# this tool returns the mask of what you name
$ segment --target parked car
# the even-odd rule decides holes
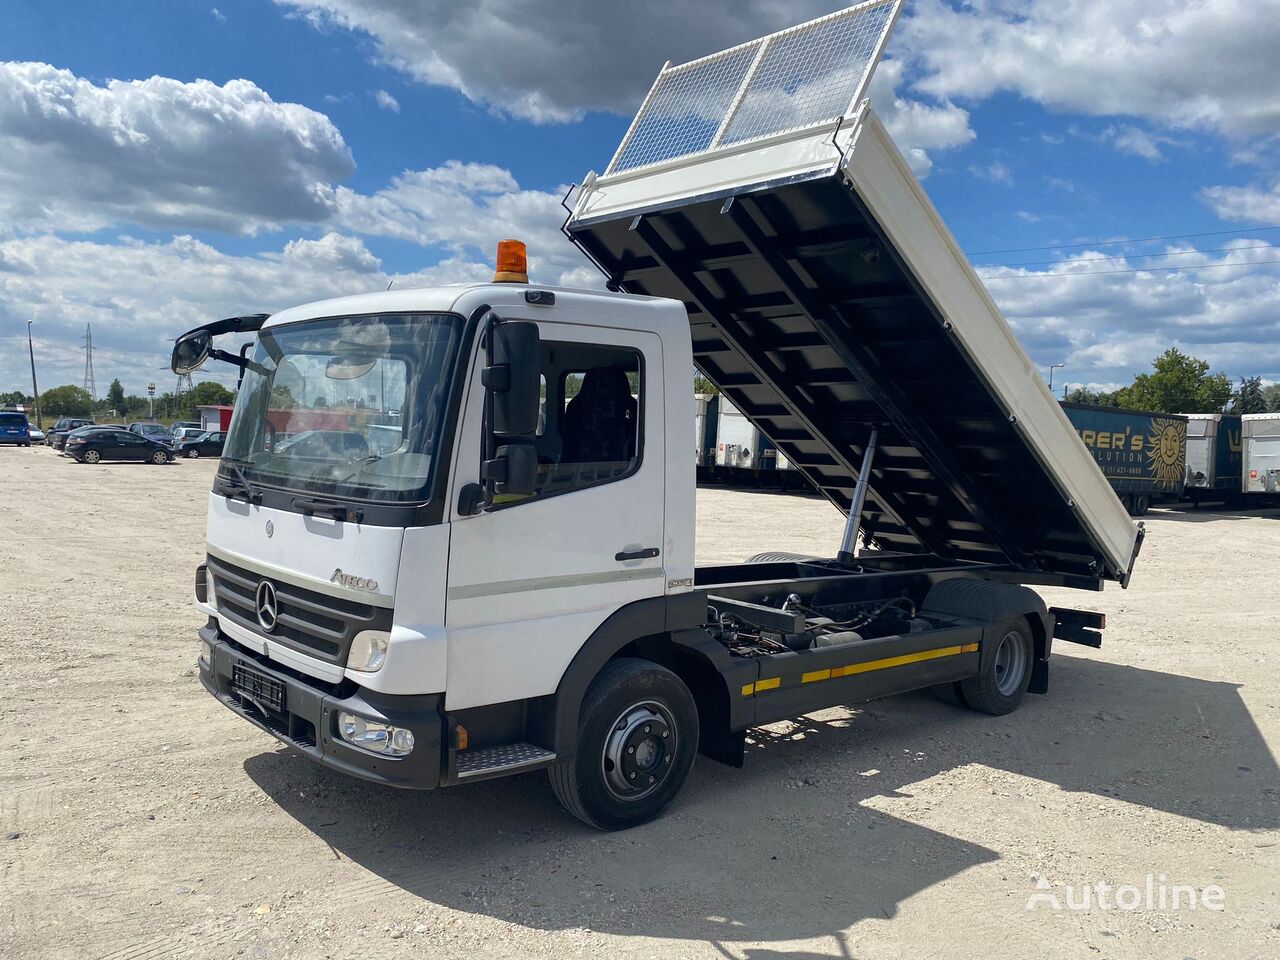
[[[57,438],[55,449],[61,450],[64,456],[70,452],[65,448],[65,444],[72,438],[83,437],[98,431],[125,432],[125,427],[118,425],[105,425],[89,424],[62,434]]]
[[[194,430],[198,432],[204,432],[205,428],[202,423],[189,421],[178,421],[173,423],[169,429],[172,436],[178,439],[180,431],[187,430]]]
[[[175,429],[172,434],[172,438],[171,442],[176,443],[183,440],[194,439],[202,435],[206,432],[204,428],[198,427],[183,427]]]
[[[161,424],[152,422],[133,422],[128,425],[128,430],[133,433],[163,442],[172,442],[173,435],[170,429]]]
[[[197,458],[203,456],[220,456],[223,450],[226,434],[222,431],[209,431],[195,437],[178,440],[174,445],[175,456],[190,458]]]
[[[28,428],[30,439],[33,443],[40,443],[42,444],[46,442],[46,435],[43,430],[40,429],[29,424]]]
[[[66,440],[66,452],[78,462],[94,464],[104,460],[132,460],[162,464],[174,461],[174,453],[169,445],[120,428],[96,428],[83,433],[73,432]]]
[[[31,441],[29,422],[25,413],[11,412],[0,412],[0,443],[8,443],[30,447]]]
[[[56,449],[61,449],[67,434],[71,431],[87,425],[94,425],[95,421],[91,418],[72,417],[59,419],[48,433],[45,442]]]

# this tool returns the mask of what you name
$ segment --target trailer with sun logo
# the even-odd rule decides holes
[[[1093,405],[1062,403],[1063,408],[1081,440],[1132,516],[1143,516],[1152,504],[1181,500],[1187,486],[1187,445],[1188,421],[1187,416],[1110,408]]]

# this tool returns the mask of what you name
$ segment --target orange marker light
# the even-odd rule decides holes
[[[528,272],[526,246],[524,242],[513,239],[503,239],[498,242],[494,283],[507,282],[528,283]]]

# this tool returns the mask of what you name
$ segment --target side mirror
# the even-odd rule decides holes
[[[209,357],[212,350],[212,336],[207,330],[201,329],[186,333],[175,342],[171,359],[171,368],[174,373],[180,375],[190,374],[201,367]]]
[[[540,343],[537,324],[529,321],[495,322],[490,328],[489,364],[482,373],[483,383],[492,395],[492,432],[498,436],[515,437],[531,435],[537,430],[540,405]]]
[[[494,483],[494,491],[497,495],[518,496],[529,496],[535,492],[537,476],[537,453],[534,444],[526,442],[504,444],[497,449],[495,458],[484,463],[482,469],[482,479]]]

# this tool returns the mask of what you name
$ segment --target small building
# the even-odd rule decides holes
[[[196,407],[202,429],[209,431],[226,431],[230,423],[233,407],[229,405],[199,405]]]

